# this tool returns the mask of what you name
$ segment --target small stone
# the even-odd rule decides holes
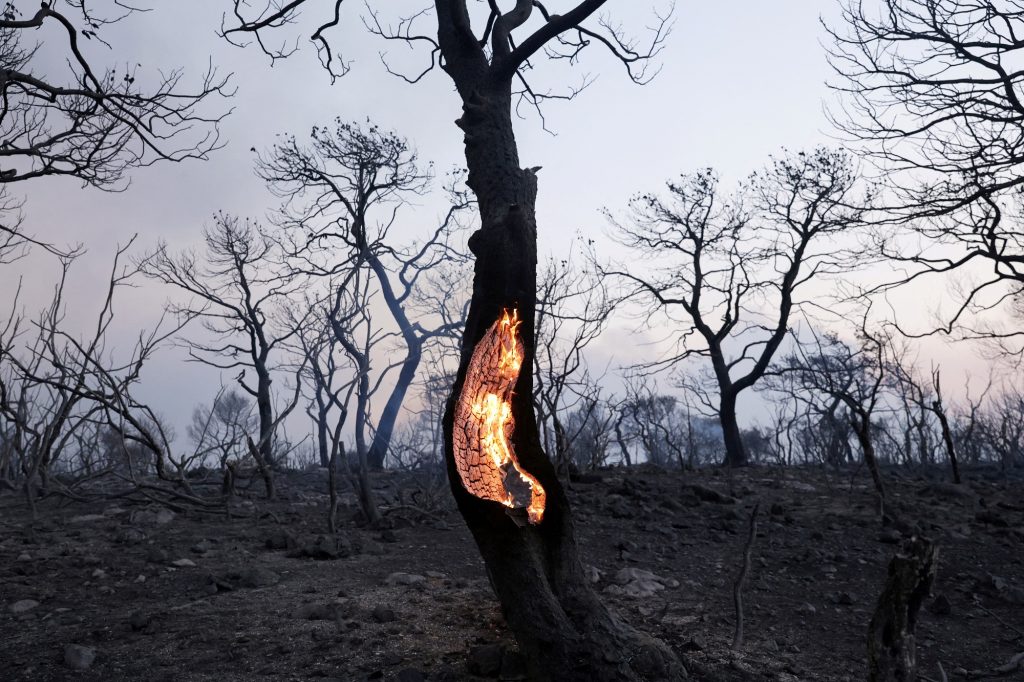
[[[808,602],[803,602],[797,609],[797,613],[814,614],[818,611],[813,605]]]
[[[885,544],[898,544],[902,539],[902,533],[895,529],[887,529],[878,535],[878,541]]]
[[[402,585],[403,586],[411,586],[425,583],[426,579],[423,575],[400,572],[394,572],[387,576],[384,582],[385,585],[390,586]]]
[[[987,509],[976,512],[975,519],[980,522],[997,527],[1006,528],[1010,526],[1010,524],[1004,515]]]
[[[935,599],[931,601],[927,607],[928,611],[936,615],[944,616],[952,614],[952,605],[949,599],[943,594],[938,594]]]
[[[467,663],[468,671],[473,674],[485,677],[495,677],[500,673],[503,656],[503,647],[497,644],[489,644],[471,648]]]
[[[137,584],[145,583],[147,579],[145,575],[143,574],[139,574],[135,579],[133,582]]]
[[[140,611],[134,611],[129,618],[129,625],[133,631],[140,631],[147,627],[151,621],[151,617]]]
[[[294,534],[288,531],[277,531],[268,537],[265,542],[267,549],[274,550],[293,550],[297,548],[297,543]]]
[[[146,540],[147,536],[143,531],[133,527],[128,527],[119,532],[116,537],[116,540],[119,544],[132,545],[138,544]]]
[[[700,635],[693,635],[687,642],[682,645],[682,650],[685,652],[696,652],[703,651],[706,647],[706,643]]]
[[[38,607],[41,604],[37,601],[29,599],[23,599],[15,602],[9,606],[10,612],[16,615],[24,614]]]
[[[239,586],[247,588],[261,588],[275,585],[280,582],[281,576],[274,572],[268,569],[260,567],[254,567],[242,571],[239,577]]]
[[[159,509],[154,516],[154,522],[158,525],[165,525],[172,522],[176,517],[176,513],[168,509]]]
[[[102,579],[106,578],[106,574],[103,569],[97,568],[92,572],[91,577],[94,579]]]
[[[346,538],[321,535],[287,553],[289,557],[303,558],[304,557],[319,560],[333,560],[350,556],[353,552],[352,543]]]
[[[395,613],[393,610],[382,605],[377,605],[371,613],[373,620],[378,623],[385,623],[394,622],[397,618]]]
[[[96,655],[96,649],[89,647],[73,644],[65,645],[64,652],[64,663],[69,667],[75,670],[83,671],[88,669],[94,662]]]
[[[196,563],[191,560],[186,558],[181,558],[171,562],[171,565],[180,568],[187,568],[196,567]]]
[[[163,549],[156,547],[150,547],[146,556],[146,561],[150,563],[160,564],[164,564],[168,562],[170,558],[168,553]]]
[[[80,524],[106,520],[107,517],[101,514],[86,514],[73,517],[69,519],[69,523],[74,524]]]
[[[303,620],[334,620],[337,611],[329,605],[323,604],[308,604],[299,608],[295,613],[295,618]]]
[[[200,554],[200,555],[205,554],[211,551],[213,547],[212,543],[208,540],[205,539],[193,545],[190,549],[191,553]]]
[[[32,560],[31,556],[28,552],[24,552],[19,554],[16,561],[23,562],[28,562]]]

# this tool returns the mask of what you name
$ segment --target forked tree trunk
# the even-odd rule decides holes
[[[511,122],[510,82],[463,94],[466,104],[459,125],[465,131],[469,185],[478,198],[482,226],[469,241],[476,260],[473,293],[463,338],[461,362],[443,420],[446,461],[450,483],[457,505],[476,541],[509,626],[527,660],[531,680],[680,680],[687,676],[677,657],[663,643],[640,633],[616,618],[603,604],[587,582],[579,558],[568,500],[552,465],[543,452],[532,402],[536,284],[536,172],[520,169]],[[510,441],[522,468],[534,476],[546,491],[546,512],[537,526],[512,517],[501,504],[476,497],[463,486],[455,459],[453,436],[455,414],[475,346],[506,310],[516,309],[522,322],[520,334],[525,347],[521,370],[510,402],[515,427]]]

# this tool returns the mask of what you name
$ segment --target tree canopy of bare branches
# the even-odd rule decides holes
[[[467,257],[458,246],[460,219],[471,203],[464,190],[449,187],[450,206],[426,238],[405,244],[394,233],[414,217],[409,203],[426,192],[432,178],[430,168],[422,168],[408,142],[393,132],[337,120],[329,127],[314,127],[309,145],[300,144],[293,136],[287,136],[258,160],[257,171],[275,193],[284,198],[281,221],[290,238],[288,250],[299,271],[350,282],[352,270],[366,269],[362,284],[373,286],[390,317],[391,331],[378,323],[372,334],[376,341],[394,343],[405,356],[399,361],[386,363],[371,382],[378,387],[395,368],[399,371],[375,426],[373,440],[366,455],[371,467],[380,469],[385,463],[396,421],[423,356],[425,346],[456,336],[463,325],[465,292],[459,290],[457,278],[445,278],[447,272],[466,268]],[[365,363],[356,363],[370,371],[370,357]]]
[[[845,153],[823,149],[773,159],[765,170],[753,174],[735,195],[723,194],[714,171],[702,170],[668,183],[668,198],[646,193],[633,199],[628,220],[612,219],[618,241],[651,260],[641,273],[612,267],[608,272],[623,279],[652,322],[665,319],[679,328],[674,350],[650,367],[676,367],[691,357],[707,357],[718,392],[716,411],[723,427],[727,464],[741,466],[747,462],[736,414],[737,397],[761,378],[785,338],[793,312],[804,302],[803,293],[813,281],[840,272],[845,266],[838,240],[860,224],[863,210],[857,206],[856,175],[851,159]]]
[[[55,0],[41,3],[32,15],[22,15],[14,2],[5,2],[0,14],[0,152],[0,184],[51,175],[73,176],[88,184],[107,189],[123,188],[126,170],[156,162],[201,159],[220,146],[218,125],[227,112],[216,109],[212,101],[231,94],[227,80],[211,68],[193,89],[189,89],[180,70],[166,71],[151,85],[137,68],[102,68],[96,55],[114,47],[104,40],[104,29],[145,10],[117,1]],[[43,63],[65,63],[64,74],[59,68],[43,71]]]

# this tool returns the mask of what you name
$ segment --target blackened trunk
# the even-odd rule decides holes
[[[676,680],[685,678],[685,670],[666,646],[618,620],[600,601],[585,578],[575,542],[575,535],[568,501],[552,465],[542,448],[532,401],[536,291],[536,177],[534,171],[520,169],[511,123],[510,82],[465,96],[464,116],[458,123],[465,132],[469,185],[478,198],[482,226],[469,241],[476,258],[474,287],[463,339],[461,362],[444,417],[445,457],[451,486],[456,502],[479,548],[506,619],[527,660],[531,680]],[[522,468],[537,478],[548,494],[544,519],[537,526],[514,520],[500,504],[473,496],[462,484],[455,462],[453,440],[454,416],[474,347],[505,310],[518,309],[525,354],[510,405],[515,426],[511,441]]]
[[[748,465],[748,460],[736,414],[736,396],[728,392],[723,392],[720,403],[719,416],[720,424],[722,429],[725,449],[725,467],[742,467]]]
[[[395,425],[407,392],[415,377],[422,353],[418,340],[414,344],[410,344],[395,385],[377,423],[376,431],[367,456],[369,466],[373,469],[382,469],[389,450]]]
[[[903,545],[890,562],[886,582],[869,626],[868,638],[869,682],[912,682],[918,679],[916,668],[916,628],[918,612],[924,600],[928,595],[935,577],[937,550],[929,540],[915,537]]]
[[[325,468],[330,466],[331,456],[330,449],[329,430],[327,421],[328,407],[323,397],[324,389],[319,383],[316,388],[316,397],[317,407],[316,420],[318,451],[320,466]]]
[[[357,477],[360,503],[368,524],[372,527],[377,527],[380,523],[380,517],[372,490],[366,453],[365,433],[366,423],[366,413],[369,393],[368,370],[364,362],[360,371],[355,430],[357,465]]]
[[[271,380],[269,374],[264,368],[256,367],[258,377],[256,397],[259,421],[259,436],[258,449],[263,460],[268,466],[273,464],[274,444],[274,425],[273,405],[271,393]]]
[[[884,513],[886,497],[885,489],[876,456],[870,431],[870,418],[866,415],[851,416],[851,423],[862,449],[863,456],[872,478],[874,486],[879,498],[880,508]]]
[[[956,484],[961,484],[962,480],[955,446],[948,419],[941,403],[936,401],[933,406],[933,410],[937,416],[940,424],[943,439],[947,452],[951,467],[953,482]]]

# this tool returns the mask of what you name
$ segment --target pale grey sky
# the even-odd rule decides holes
[[[743,0],[725,3],[678,0],[675,27],[660,58],[664,68],[654,82],[642,88],[629,82],[618,63],[595,52],[579,69],[599,77],[576,101],[547,105],[548,134],[533,115],[517,124],[523,166],[541,166],[538,216],[542,252],[561,252],[577,229],[597,238],[606,226],[599,208],[621,209],[632,193],[657,189],[676,173],[711,165],[729,181],[743,177],[783,146],[798,149],[829,141],[822,101],[829,97],[820,15],[836,15],[832,0]],[[204,224],[218,209],[245,216],[265,216],[276,204],[253,174],[250,147],[267,148],[279,132],[307,135],[311,125],[336,118],[372,120],[413,140],[424,160],[434,160],[439,170],[462,163],[462,135],[452,122],[461,112],[448,78],[439,70],[414,87],[386,74],[376,55],[386,48],[397,61],[406,48],[369,37],[357,19],[361,5],[350,4],[346,27],[333,33],[333,42],[353,64],[352,72],[332,85],[303,38],[298,54],[272,67],[259,50],[233,48],[214,34],[227,1],[177,0],[135,17],[105,34],[114,50],[94,50],[97,59],[141,64],[140,82],[160,68],[185,67],[187,81],[197,79],[210,60],[223,72],[233,72],[237,95],[228,103],[235,111],[222,126],[226,146],[209,161],[151,167],[133,172],[131,189],[121,194],[102,193],[65,179],[35,181],[15,188],[26,196],[26,228],[49,241],[85,241],[90,253],[72,272],[73,320],[92,312],[115,245],[138,233],[138,248],[149,249],[161,238],[180,248],[197,242]],[[218,379],[212,370],[182,362],[180,352],[166,352],[149,368],[143,394],[180,428],[195,403],[211,399]],[[153,322],[169,292],[147,284],[121,300],[119,328],[128,331]],[[32,258],[0,272],[5,306],[18,276],[25,276],[29,302],[45,300],[52,277],[43,258]],[[607,10],[635,27],[650,22],[650,2],[612,0]],[[613,328],[597,346],[598,357],[608,357],[615,348],[636,347],[636,337],[624,328]],[[421,5],[422,1],[380,3],[388,8]]]

